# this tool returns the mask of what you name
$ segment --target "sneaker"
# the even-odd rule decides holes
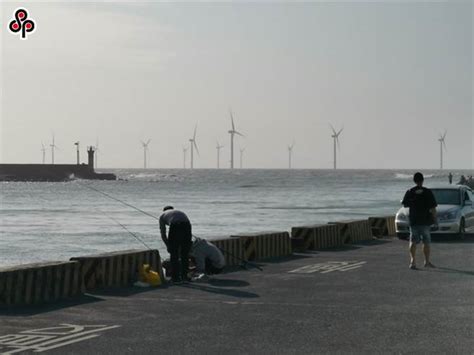
[[[206,274],[199,274],[195,276],[192,279],[192,281],[197,282],[206,282],[210,279],[209,278]]]
[[[425,262],[424,267],[427,268],[435,268],[435,266],[430,262]]]
[[[418,269],[417,268],[415,264],[414,263],[410,263],[409,268],[409,269],[414,270]]]

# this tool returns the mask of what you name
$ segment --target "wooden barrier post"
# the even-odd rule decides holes
[[[224,238],[210,239],[208,240],[215,245],[223,252],[226,262],[226,266],[235,266],[240,265],[243,259],[242,249],[242,241],[238,238],[222,237]]]
[[[341,226],[336,224],[320,224],[316,225],[302,226],[292,227],[292,239],[300,241],[296,244],[300,245],[300,251],[311,250],[319,250],[338,247],[342,246],[344,243],[344,239],[347,233],[345,230],[341,230]]]
[[[59,300],[80,295],[83,291],[81,284],[80,264],[76,262],[48,262],[44,263],[36,263],[0,269],[0,305],[12,306],[15,305],[24,305],[41,304]]]
[[[273,232],[262,232],[233,235],[230,238],[239,238],[242,242],[243,252],[242,250],[243,259],[249,261],[255,261],[284,256],[291,255],[292,251],[289,233],[285,231],[279,231]]]
[[[375,237],[392,236],[396,235],[395,220],[395,216],[378,216],[374,217],[369,217],[369,223],[371,228],[372,234]]]
[[[87,290],[93,290],[99,288],[130,286],[137,278],[140,266],[144,264],[149,264],[151,269],[159,273],[162,282],[165,281],[162,268],[160,255],[158,250],[128,250],[88,256],[70,258],[71,260],[79,262],[81,267],[83,287]]]
[[[368,219],[364,220],[352,220],[333,222],[328,223],[333,224],[339,226],[339,232],[342,239],[343,244],[348,244],[361,241],[365,241],[373,239],[370,225]]]

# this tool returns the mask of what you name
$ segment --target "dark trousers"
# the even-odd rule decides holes
[[[187,276],[189,265],[189,254],[192,243],[191,236],[192,238],[191,223],[178,223],[176,224],[172,224],[169,228],[169,234],[168,238],[169,242],[169,249],[172,272],[172,279],[177,281],[180,277],[185,279]]]

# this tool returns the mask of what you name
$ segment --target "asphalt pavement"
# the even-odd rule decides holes
[[[260,263],[263,272],[253,268],[235,270],[215,277],[207,283],[193,283],[149,289],[134,288],[97,292],[69,301],[43,307],[0,311],[0,354],[44,352],[55,354],[120,354],[124,353],[197,354],[258,354],[371,353],[472,354],[474,347],[474,240],[472,236],[464,241],[437,241],[432,246],[432,260],[436,269],[424,269],[421,247],[418,251],[419,270],[408,270],[408,243],[391,237],[334,250],[304,253]]]

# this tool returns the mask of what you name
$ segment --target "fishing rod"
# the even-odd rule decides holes
[[[120,226],[125,230],[137,240],[150,250],[152,250],[152,248],[148,245],[140,238],[134,233],[131,231],[124,225],[108,214],[101,210],[98,210],[101,212],[107,217],[116,223]]]
[[[141,209],[126,202],[108,194],[104,192],[86,184],[83,184],[76,181],[79,185],[85,187],[103,195],[111,199],[123,204],[136,210],[142,213],[159,221],[159,217],[153,215]]]
[[[227,251],[226,250],[219,247],[217,248],[223,252],[223,253],[227,254],[232,257],[240,261],[244,266],[245,268],[245,265],[249,265],[254,267],[261,271],[263,271],[263,269],[259,266],[256,264],[249,261],[243,259]]]
[[[248,265],[247,264],[256,268],[261,271],[263,271],[263,269],[259,266],[256,264],[243,259],[235,255],[220,247],[216,246],[220,251],[242,262],[240,263],[246,265]],[[192,237],[196,238],[197,239],[202,239],[193,234]]]

